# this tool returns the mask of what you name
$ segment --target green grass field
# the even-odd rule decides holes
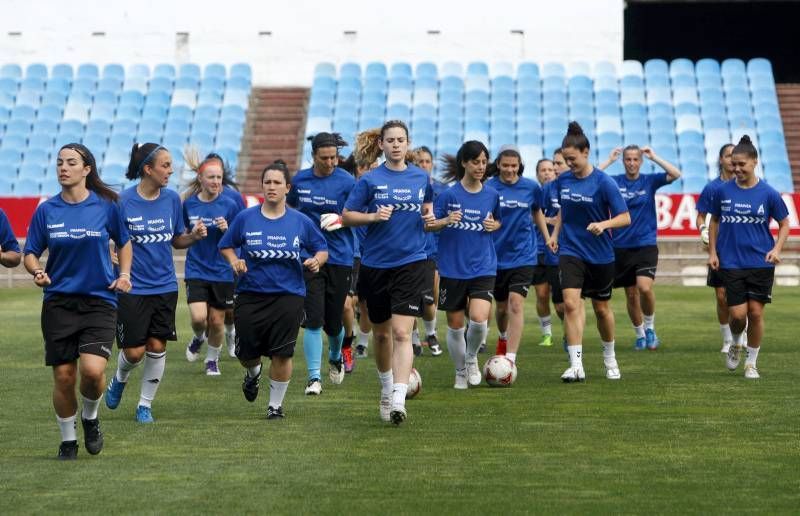
[[[201,363],[187,363],[182,352],[190,332],[183,296],[178,315],[180,341],[170,349],[166,374],[154,406],[155,425],[139,426],[133,419],[141,371],[135,371],[119,409],[110,412],[103,404],[100,415],[107,442],[101,455],[92,457],[81,447],[77,462],[63,463],[54,460],[60,438],[50,400],[51,372],[44,365],[39,323],[40,291],[32,289],[0,289],[0,348],[3,364],[0,380],[0,513],[183,513],[376,514],[625,513],[799,513],[800,507],[800,356],[797,346],[799,289],[775,288],[773,305],[766,307],[766,339],[759,359],[760,381],[748,381],[725,370],[710,289],[659,286],[656,326],[664,346],[657,352],[636,352],[620,291],[613,300],[618,325],[617,354],[623,376],[620,382],[606,381],[594,319],[589,315],[584,361],[588,378],[584,385],[565,385],[558,380],[567,362],[562,347],[542,348],[530,298],[525,337],[518,360],[519,377],[512,389],[477,388],[455,392],[450,356],[417,358],[415,365],[423,377],[423,392],[408,404],[409,420],[398,429],[378,419],[378,383],[372,360],[360,361],[341,387],[325,383],[322,397],[304,397],[305,363],[298,348],[295,372],[284,406],[288,417],[282,421],[265,421],[266,389],[254,404],[246,403],[240,391],[242,369],[229,357],[221,362],[222,377],[205,378]],[[439,335],[444,340],[444,318],[440,316]],[[556,324],[554,338],[560,340],[561,328]],[[116,356],[106,370],[112,374]],[[490,331],[490,348],[497,335]]]

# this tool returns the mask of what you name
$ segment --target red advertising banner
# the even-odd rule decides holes
[[[695,224],[697,212],[695,206],[698,195],[688,194],[657,194],[656,199],[656,206],[659,238],[695,236],[699,233]],[[16,236],[22,238],[26,235],[29,222],[36,207],[45,198],[28,198],[0,197],[0,209],[4,210],[8,216]],[[800,236],[800,221],[798,217],[798,207],[800,207],[800,193],[794,193],[790,194],[786,193],[781,195],[789,210],[790,235]],[[256,205],[262,201],[262,195],[243,195],[248,206]],[[773,221],[773,232],[777,232],[777,224]]]

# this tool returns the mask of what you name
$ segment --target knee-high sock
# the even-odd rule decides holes
[[[327,336],[328,340],[329,350],[329,360],[336,361],[342,360],[342,356],[341,352],[344,336],[344,328],[342,328],[338,335],[333,336],[329,335]]]
[[[467,332],[467,360],[476,360],[479,347],[485,341],[488,331],[488,324],[486,321],[479,323],[471,320]]]
[[[127,383],[130,374],[142,361],[133,363],[128,361],[122,349],[121,351],[120,349],[118,357],[118,364],[116,372],[116,380],[122,383]]]
[[[449,352],[453,361],[455,368],[457,374],[465,374],[466,364],[465,366],[466,346],[464,338],[464,328],[454,329],[448,327],[446,339]]]
[[[139,405],[150,407],[154,399],[164,373],[165,365],[166,352],[159,353],[147,352],[145,356]]]
[[[303,343],[304,353],[307,365],[309,379],[321,379],[320,372],[322,356],[322,332],[321,328],[306,328],[304,331]]]

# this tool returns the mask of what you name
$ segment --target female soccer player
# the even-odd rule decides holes
[[[347,226],[369,226],[364,239],[359,284],[359,298],[366,300],[369,318],[373,325],[376,363],[381,384],[380,411],[381,419],[400,425],[406,418],[405,397],[413,361],[410,337],[414,319],[422,314],[423,292],[426,288],[425,249],[424,223],[433,219],[431,202],[432,192],[428,176],[424,171],[406,161],[409,142],[407,126],[402,121],[392,120],[382,125],[378,143],[386,158],[383,164],[362,177],[357,183],[346,203],[342,218]]]
[[[14,235],[8,219],[4,211],[0,208],[0,265],[8,268],[12,268],[18,266],[21,260],[21,256],[19,244]]]
[[[747,331],[747,343],[744,376],[749,379],[760,378],[756,365],[764,330],[763,312],[765,304],[770,303],[775,264],[780,263],[780,254],[789,233],[788,210],[779,193],[765,182],[755,176],[758,154],[748,135],[744,135],[732,151],[732,163],[736,180],[722,184],[716,191],[711,209],[712,218],[709,229],[709,264],[713,270],[720,272],[725,288],[733,342],[727,354],[726,365],[732,372],[738,367],[743,346],[743,333]],[[773,239],[769,229],[771,219],[777,220],[779,228],[777,241]]]
[[[54,387],[53,402],[61,435],[58,458],[68,460],[76,458],[78,449],[76,429],[77,403],[75,388],[79,371],[82,402],[81,420],[84,432],[84,444],[90,454],[100,454],[104,442],[97,414],[105,383],[105,367],[112,350],[117,314],[117,293],[131,290],[130,271],[132,258],[128,232],[116,202],[118,196],[99,178],[94,157],[85,146],[73,143],[63,146],[58,153],[57,170],[61,193],[48,199],[37,207],[30,225],[24,251],[24,264],[37,286],[44,288],[41,324],[45,343],[45,363],[53,368]],[[119,273],[115,278],[109,251],[109,240],[113,240],[118,249]],[[46,268],[42,268],[39,258],[45,250],[49,251]]]
[[[306,285],[303,275],[304,268],[317,273],[327,260],[326,241],[317,225],[310,218],[287,206],[286,197],[291,188],[289,170],[282,161],[276,161],[263,170],[261,180],[264,197],[262,205],[246,209],[237,216],[218,244],[220,251],[239,278],[234,311],[237,336],[237,356],[246,371],[242,386],[245,398],[252,403],[258,395],[261,373],[261,356],[270,357],[270,393],[266,417],[271,420],[285,417],[282,406],[292,372],[292,358],[299,329],[304,317],[304,300]],[[236,253],[235,248],[242,248],[244,258],[240,259]]]
[[[710,211],[714,201],[714,194],[717,188],[734,177],[734,168],[732,164],[732,153],[734,146],[731,142],[721,147],[719,153],[719,176],[704,187],[697,201],[696,208],[698,213],[696,223],[699,229],[703,245],[708,251],[709,236],[707,227],[710,221]],[[707,286],[714,288],[715,292],[717,315],[723,342],[720,352],[727,354],[733,341],[729,320],[729,314],[724,285],[720,273],[709,266],[707,276]]]
[[[446,312],[448,324],[447,345],[455,366],[454,389],[467,389],[469,384],[478,386],[482,379],[477,359],[478,349],[486,337],[497,270],[497,257],[491,233],[500,229],[500,194],[492,188],[483,184],[490,152],[480,141],[467,141],[460,147],[455,157],[445,156],[447,168],[443,179],[456,181],[454,185],[439,195],[434,206],[436,219],[425,226],[430,231],[440,231],[438,263],[441,276],[438,308]],[[469,317],[469,327],[464,340],[465,311]],[[527,243],[532,240],[527,234]]]
[[[305,308],[306,316],[303,345],[308,371],[307,395],[319,395],[322,388],[320,370],[322,355],[322,330],[327,335],[328,345],[329,378],[333,384],[341,384],[345,374],[341,350],[344,336],[342,319],[345,301],[348,295],[354,257],[354,236],[351,229],[342,226],[340,217],[346,200],[356,182],[351,174],[338,167],[338,150],[347,144],[339,134],[322,132],[313,137],[311,144],[314,163],[311,168],[299,171],[292,180],[292,186],[287,197],[287,204],[307,216],[324,231],[329,255],[328,262],[318,270],[305,272],[306,285]],[[328,222],[332,215],[334,222]]]
[[[499,230],[492,233],[497,259],[497,267],[493,297],[497,301],[496,316],[497,326],[500,333],[499,343],[504,343],[507,349],[498,349],[496,353],[505,355],[514,363],[520,345],[524,323],[524,305],[529,287],[533,282],[537,256],[538,239],[533,222],[546,239],[550,237],[540,208],[541,190],[535,181],[522,177],[524,167],[519,151],[513,145],[501,148],[496,160],[489,165],[487,175],[491,177],[485,184],[499,193],[500,217],[503,223]],[[545,301],[549,313],[549,299],[545,294]]]
[[[176,192],[166,187],[170,176],[173,172],[171,155],[167,149],[155,143],[134,144],[126,176],[131,181],[138,179],[138,183],[120,193],[120,207],[133,243],[133,262],[131,270],[133,287],[128,293],[119,296],[119,314],[117,326],[117,341],[120,349],[116,371],[106,390],[106,405],[111,409],[117,409],[131,372],[144,361],[140,395],[135,417],[139,423],[154,423],[151,407],[164,373],[166,354],[166,342],[176,340],[175,317],[178,289],[171,248],[183,249],[206,237],[207,229],[201,220],[187,234],[183,219],[180,198]]]
[[[627,309],[636,337],[634,350],[656,350],[659,344],[654,325],[655,315],[655,296],[653,288],[658,262],[657,225],[655,194],[658,189],[680,178],[681,172],[677,167],[657,156],[650,147],[641,148],[636,145],[629,145],[623,149],[615,149],[600,169],[604,170],[622,156],[625,170],[624,174],[610,176],[617,184],[631,215],[632,224],[612,232],[615,256],[615,288],[624,287],[626,296]],[[643,155],[663,169],[665,173],[651,174],[640,174]]]
[[[630,225],[630,215],[615,182],[606,174],[592,166],[589,161],[589,142],[578,122],[570,122],[567,133],[562,143],[563,155],[571,170],[560,175],[554,182],[554,187],[559,194],[560,210],[549,244],[553,251],[559,250],[559,268],[565,307],[565,327],[571,366],[561,376],[564,382],[584,381],[585,375],[582,360],[582,347],[585,318],[583,298],[590,297],[597,320],[597,324],[603,345],[603,354],[607,379],[617,380],[621,377],[614,349],[614,314],[609,304],[614,276],[614,256],[611,236],[606,230]]]
[[[186,292],[194,338],[187,348],[186,353],[188,361],[196,361],[198,354],[191,344],[208,339],[207,355],[205,361],[207,374],[219,375],[219,357],[225,332],[224,322],[226,311],[233,308],[234,278],[230,267],[218,251],[217,244],[233,219],[240,210],[231,198],[222,194],[223,189],[224,167],[218,159],[208,158],[200,162],[196,153],[186,153],[187,163],[197,174],[195,181],[190,185],[183,206],[183,219],[185,227],[193,227],[201,220],[207,231],[208,236],[187,250],[185,266]]]

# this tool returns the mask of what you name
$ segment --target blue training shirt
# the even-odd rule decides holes
[[[390,170],[383,164],[359,178],[344,207],[350,211],[370,213],[377,212],[379,207],[386,205],[394,207],[389,221],[368,224],[362,244],[362,264],[374,268],[391,268],[426,259],[425,247],[427,239],[421,214],[422,204],[431,202],[432,192],[428,174],[414,165],[408,164],[406,170],[399,172]]]
[[[239,191],[232,187],[228,185],[223,185],[221,192],[222,196],[233,200],[237,208],[237,213],[243,210],[246,208],[246,204],[242,195]]]
[[[248,271],[240,277],[236,287],[236,293],[245,292],[275,295],[285,294],[305,296],[306,291],[301,254],[312,255],[321,250],[327,250],[327,243],[318,226],[309,218],[298,211],[288,207],[284,215],[276,219],[270,219],[264,216],[259,205],[247,209],[239,213],[218,244],[218,249],[233,248],[241,248]]]
[[[8,218],[3,210],[0,208],[0,250],[4,252],[8,251],[20,253],[20,249],[19,244],[14,234]]]
[[[611,264],[615,259],[610,232],[605,231],[597,237],[586,229],[590,223],[605,221],[628,210],[615,182],[601,170],[594,168],[588,176],[578,179],[572,171],[563,172],[554,182],[559,195],[562,228],[559,237],[560,254],[576,257],[587,263],[596,264]]]
[[[610,176],[617,184],[631,216],[631,224],[626,227],[614,229],[612,235],[614,248],[632,248],[656,245],[657,235],[657,222],[655,200],[655,192],[659,188],[669,183],[667,173],[657,173],[655,174],[641,174],[634,180],[630,180],[625,174]]]
[[[779,193],[764,181],[760,180],[751,188],[741,188],[734,179],[722,184],[716,191],[715,199],[710,212],[719,218],[719,230],[716,247],[721,269],[774,268],[773,264],[766,262],[765,256],[774,246],[774,239],[769,229],[770,219],[780,221],[788,217],[788,210]]]
[[[541,202],[540,204],[544,215],[547,218],[555,217],[560,212],[560,201],[556,187],[555,179],[547,183],[542,187]],[[558,266],[559,262],[558,253],[553,253],[545,243],[543,251],[544,257],[544,264],[548,266]],[[555,226],[549,224],[546,226],[551,234]]]
[[[24,253],[40,257],[45,250],[49,251],[45,269],[52,283],[44,288],[44,300],[56,294],[91,296],[102,299],[117,306],[117,294],[107,288],[116,279],[112,265],[108,241],[112,239],[119,248],[131,240],[117,204],[100,197],[92,190],[85,201],[73,204],[65,202],[60,195],[55,195],[38,206],[30,223]]]
[[[457,182],[450,188],[439,196],[434,206],[434,212],[438,220],[447,216],[454,211],[462,211],[462,221],[447,226],[440,231],[438,260],[437,265],[442,277],[457,279],[471,279],[484,276],[495,276],[497,269],[497,258],[492,234],[484,230],[483,221],[491,214],[495,220],[500,220],[500,193],[485,184],[479,192],[473,193],[466,191],[461,183]]]
[[[718,177],[706,185],[703,189],[696,203],[696,209],[698,213],[706,214],[710,213],[715,200],[715,192],[725,181]]]
[[[331,213],[341,214],[347,199],[355,184],[355,180],[352,175],[340,168],[335,168],[331,175],[323,177],[315,176],[312,167],[298,172],[292,180],[292,185],[286,200],[287,204],[309,217],[320,228],[320,218],[322,214]],[[353,266],[354,235],[351,227],[343,227],[339,230],[322,232],[328,244],[329,264],[351,267]],[[308,254],[302,257],[307,258]]]
[[[428,232],[426,235],[426,241],[425,252],[428,259],[436,260],[438,253],[438,246],[439,232]],[[432,178],[430,180],[432,191],[432,201],[435,202],[439,195],[450,186],[436,179]]]
[[[492,233],[497,259],[497,269],[509,269],[527,266],[533,266],[537,264],[537,234],[532,218],[532,212],[540,209],[541,190],[538,184],[532,180],[524,177],[519,177],[517,183],[511,184],[504,183],[498,175],[486,182],[486,186],[498,191],[499,197],[500,215],[502,222],[500,229]]]
[[[225,219],[229,226],[240,210],[229,196],[218,195],[213,201],[202,201],[196,193],[184,201],[183,208],[183,219],[185,227],[192,227],[201,219],[207,228],[207,237],[193,244],[187,251],[185,265],[185,278],[215,282],[234,282],[234,277],[230,266],[220,253],[217,246],[224,233],[216,225],[214,220],[220,217]]]
[[[178,291],[172,252],[172,240],[186,231],[184,223],[180,197],[174,190],[162,187],[157,198],[153,200],[147,200],[141,197],[137,191],[137,185],[124,190],[120,195],[121,210],[133,243],[133,261],[131,273],[132,289],[130,293],[136,295],[154,295]]]

